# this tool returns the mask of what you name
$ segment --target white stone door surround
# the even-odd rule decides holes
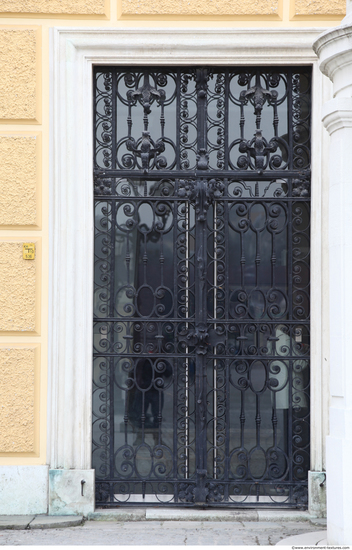
[[[50,271],[48,429],[48,462],[51,470],[64,470],[73,484],[80,488],[80,477],[90,475],[91,459],[93,268],[93,171],[92,167],[93,133],[92,65],[131,65],[135,64],[188,65],[313,65],[312,170],[312,210],[311,339],[312,343],[311,380],[311,472],[321,472],[324,468],[324,441],[327,430],[327,420],[324,414],[328,393],[323,332],[326,315],[322,274],[323,241],[322,206],[322,189],[326,172],[323,165],[327,134],[321,125],[321,109],[330,92],[329,82],[319,71],[312,44],[321,32],[322,28],[274,29],[129,28],[69,28],[51,29],[51,164],[50,189]],[[91,496],[83,503],[75,503],[71,512],[87,512],[94,508],[94,492],[88,491]],[[53,495],[52,500],[51,513],[59,513]],[[51,486],[51,492],[60,495],[60,486]],[[316,479],[322,480],[318,473]]]
[[[350,354],[352,323],[351,313],[352,301],[351,275],[352,267],[351,224],[352,200],[352,158],[351,154],[352,144],[352,0],[347,0],[347,15],[339,27],[327,31],[315,41],[314,48],[319,58],[321,71],[333,81],[333,98],[323,106],[323,121],[331,137],[329,161],[329,250],[330,264],[329,268],[330,290],[330,342],[331,348],[330,371],[330,427],[327,439],[327,485],[328,543],[338,545],[352,543],[352,506],[351,502],[352,484],[351,470],[352,452],[352,372]]]

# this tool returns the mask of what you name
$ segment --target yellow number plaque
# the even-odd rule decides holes
[[[30,260],[34,260],[35,258],[35,243],[23,243],[23,259]]]

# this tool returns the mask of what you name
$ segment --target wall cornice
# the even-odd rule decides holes
[[[97,58],[100,54],[107,56],[118,57],[122,62],[126,62],[139,56],[141,63],[150,63],[153,54],[152,63],[164,62],[171,63],[189,62],[193,64],[205,60],[209,63],[261,63],[270,61],[276,64],[290,62],[296,55],[296,61],[300,63],[310,63],[316,60],[316,56],[312,49],[312,43],[321,32],[321,28],[301,28],[297,29],[257,28],[220,29],[208,28],[201,29],[159,28],[142,29],[138,28],[125,28],[121,29],[105,28],[103,32],[101,28],[57,28],[53,31],[60,39],[71,43],[77,52],[87,53],[93,49]],[[277,56],[281,53],[282,59]]]

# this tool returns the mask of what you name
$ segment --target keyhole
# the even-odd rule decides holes
[[[86,482],[85,480],[81,480],[81,496],[84,496],[84,485]]]

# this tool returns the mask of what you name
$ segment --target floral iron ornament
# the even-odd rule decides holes
[[[127,149],[133,155],[124,155],[123,163],[126,168],[131,168],[136,164],[139,157],[141,161],[141,168],[146,172],[150,167],[150,162],[153,158],[156,168],[165,168],[167,164],[166,158],[159,155],[165,150],[164,135],[164,124],[165,126],[164,112],[165,90],[158,90],[150,84],[149,77],[147,70],[144,74],[143,85],[134,91],[130,90],[127,93],[127,97],[129,106],[128,127],[128,138],[126,144]],[[151,106],[155,101],[161,108],[160,122],[161,126],[161,137],[155,141],[152,139],[148,130],[149,122],[149,115],[151,112]],[[138,102],[142,105],[144,115],[143,119],[144,127],[141,138],[137,140],[131,136],[132,123],[131,110]]]
[[[206,221],[206,215],[209,207],[216,199],[220,199],[223,195],[225,187],[223,183],[214,179],[209,180],[209,182],[206,180],[201,179],[197,180],[180,180],[179,182],[178,195],[181,199],[184,198],[189,200],[195,207],[197,217],[197,221]]]
[[[261,115],[264,105],[266,101],[276,101],[278,94],[276,90],[269,90],[265,89],[261,86],[260,79],[260,75],[258,72],[256,75],[256,82],[255,86],[241,92],[241,100],[243,101],[252,100],[254,107],[254,112],[257,117],[256,123],[258,129],[260,124],[261,119]]]
[[[261,175],[266,166],[269,153],[275,153],[279,145],[274,137],[267,145],[261,131],[263,130],[257,129],[252,140],[248,141],[243,140],[240,144],[239,149],[240,153],[247,153],[255,160],[255,167]],[[272,160],[272,165],[277,168],[281,167],[282,158],[280,155],[276,155]],[[238,163],[239,167],[242,168],[248,167],[248,161],[246,157],[240,157]]]
[[[141,158],[142,169],[148,170],[150,162],[152,158],[156,159],[156,163],[159,168],[165,168],[167,163],[165,157],[157,156],[165,150],[165,145],[162,139],[160,139],[155,142],[151,139],[149,131],[142,131],[142,138],[137,141],[133,138],[131,138],[127,141],[126,146],[129,151],[133,152],[135,156]]]
[[[279,146],[279,140],[277,134],[277,127],[275,127],[275,135],[268,143],[265,139],[260,128],[262,111],[266,101],[274,107],[276,113],[276,102],[278,95],[277,90],[269,90],[262,87],[260,80],[260,73],[256,73],[256,82],[254,86],[245,91],[242,91],[240,95],[241,104],[241,114],[243,118],[243,108],[250,100],[253,105],[256,118],[256,131],[252,140],[245,140],[242,131],[242,138],[239,147],[240,153],[247,153],[248,156],[240,156],[237,163],[239,168],[247,169],[250,163],[249,159],[251,156],[254,160],[254,166],[261,175],[268,164],[270,153],[275,153]],[[282,161],[281,155],[274,155],[270,162],[271,168],[280,168]]]
[[[165,99],[165,94],[164,90],[158,90],[150,85],[149,78],[149,73],[145,71],[143,85],[135,91],[129,91],[127,95],[129,99],[136,100],[140,102],[143,107],[145,117],[151,113],[151,104],[156,100],[160,105]]]

